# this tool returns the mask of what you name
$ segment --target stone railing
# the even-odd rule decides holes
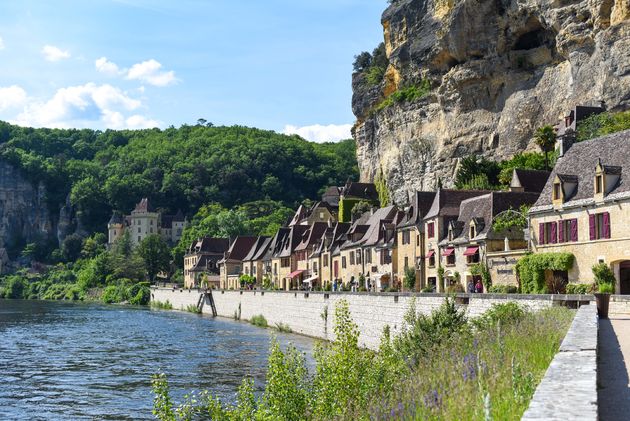
[[[580,307],[560,347],[559,351],[550,364],[543,379],[537,388],[528,409],[523,416],[521,420],[598,420],[597,364],[598,322],[596,306],[592,303]]]

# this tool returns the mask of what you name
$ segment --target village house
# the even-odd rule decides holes
[[[398,264],[396,240],[396,228],[405,215],[403,211],[397,210],[391,219],[380,220],[378,230],[371,232],[363,245],[364,275],[366,278],[366,283],[365,287],[372,287],[374,290],[379,291],[392,287],[397,288],[401,287],[402,279],[398,277]]]
[[[560,144],[564,143],[567,137],[574,141],[577,132],[582,122],[589,117],[593,115],[603,113],[605,109],[602,101],[599,105],[594,106],[578,105],[563,116],[555,127],[558,143]]]
[[[315,245],[310,257],[311,267],[317,269],[320,285],[325,288],[328,285],[332,285],[335,279],[339,278],[340,274],[340,246],[346,239],[346,235],[350,227],[350,223],[344,223],[338,222],[333,225],[329,223],[326,230]]]
[[[148,198],[143,198],[136,206],[130,215],[122,216],[119,212],[114,212],[108,223],[108,243],[110,246],[117,240],[127,231],[129,232],[131,241],[134,246],[138,245],[146,237],[153,234],[159,234],[164,240],[170,244],[176,244],[182,236],[183,231],[188,222],[180,210],[174,215],[166,215],[154,210]]]
[[[266,253],[270,245],[272,238],[264,236],[260,236],[243,259],[243,274],[255,278],[256,285],[261,285],[262,280],[265,273],[264,266],[263,257]]]
[[[310,288],[321,285],[319,277],[319,261],[311,261],[311,256],[323,235],[328,227],[328,224],[323,222],[315,222],[306,230],[302,236],[302,240],[295,249],[295,257],[297,261],[297,271],[302,271],[298,275],[301,277],[302,283],[297,285],[298,287]]]
[[[411,206],[407,210],[406,214],[402,220],[397,226],[396,252],[397,256],[397,275],[398,279],[404,279],[407,268],[414,268],[416,276],[415,289],[418,290],[424,287],[423,283],[425,279],[425,268],[424,249],[425,237],[423,219],[427,212],[430,208],[435,197],[435,192],[421,192],[419,191],[414,194]]]
[[[493,223],[496,217],[501,214],[518,212],[522,205],[531,206],[537,199],[539,194],[534,192],[495,191],[482,195],[463,200],[460,205],[458,219],[448,221],[446,236],[438,244],[442,256],[446,257],[443,262],[446,287],[459,287],[461,291],[467,291],[467,287],[470,281],[474,284],[481,279],[479,274],[473,273],[472,268],[479,263],[489,266],[488,257],[491,253],[499,251],[526,250],[527,246],[523,227],[513,227],[497,232],[493,229]],[[508,283],[517,286],[516,277],[513,273],[511,277],[500,276],[492,277],[496,284]]]
[[[207,287],[216,288],[220,287],[220,272],[218,263],[224,256],[229,247],[229,240],[225,238],[218,238],[204,237],[193,241],[184,257],[184,286],[187,288],[194,288],[201,287],[201,281],[205,280]]]
[[[220,289],[240,289],[240,277],[243,272],[243,260],[249,252],[258,239],[258,237],[246,236],[237,236],[231,243],[229,248],[222,259],[218,262],[220,270]]]
[[[566,144],[538,200],[529,212],[533,234],[531,241],[532,250],[537,253],[556,252],[567,252],[575,254],[574,266],[566,273],[555,273],[554,276],[563,276],[568,282],[593,283],[592,266],[600,262],[606,263],[613,271],[617,281],[615,290],[617,294],[630,294],[630,224],[630,182],[627,178],[627,173],[630,169],[630,130],[620,132],[574,144]]]
[[[277,256],[280,252],[285,238],[289,232],[289,228],[285,227],[281,227],[272,238],[270,243],[265,253],[261,257],[263,265],[263,285],[267,279],[269,285],[270,284],[276,285],[276,283],[279,271],[279,261],[274,262],[274,256]]]
[[[274,271],[273,280],[275,287],[279,289],[288,290],[302,284],[302,271],[297,270],[297,256],[295,253],[296,247],[301,243],[303,235],[309,228],[307,225],[294,225],[287,228],[286,235],[283,236],[282,241],[277,252],[272,256],[272,263]]]
[[[339,189],[339,209],[338,220],[341,222],[351,222],[353,216],[352,212],[355,205],[361,202],[366,202],[371,205],[378,207],[380,203],[378,192],[375,185],[372,183],[361,183],[348,181],[345,186]]]
[[[439,243],[447,237],[449,225],[451,221],[456,221],[459,216],[459,208],[462,201],[477,196],[483,195],[488,193],[488,191],[463,190],[457,190],[443,189],[439,188],[436,193],[432,203],[424,218],[424,227],[426,234],[426,242],[424,248],[424,254],[426,262],[426,278],[423,284],[428,287],[432,287],[439,292],[444,292],[444,285],[440,285],[438,281],[438,272],[440,267],[447,267],[455,264],[454,250],[445,251],[439,248]]]

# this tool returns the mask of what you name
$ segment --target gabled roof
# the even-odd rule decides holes
[[[280,253],[284,239],[288,234],[290,230],[288,227],[280,227],[274,236],[271,240],[268,247],[266,251],[262,257],[263,260],[271,260],[272,258]]]
[[[309,227],[305,225],[294,225],[289,228],[288,234],[284,238],[282,244],[281,249],[276,257],[290,257],[294,252],[297,247],[301,241],[304,233]]]
[[[154,210],[148,198],[143,198],[136,206],[133,212],[153,212]]]
[[[478,190],[462,190],[438,189],[430,208],[424,217],[425,220],[431,218],[439,216],[447,216],[456,217],[459,213],[459,208],[462,201],[470,198],[483,195],[488,193],[488,191]]]
[[[363,199],[370,201],[379,201],[379,196],[375,184],[371,183],[365,183],[349,182],[342,188],[341,195],[347,198],[351,197]]]
[[[552,190],[555,177],[565,178],[570,175],[572,180],[577,181],[577,185],[572,197],[564,202],[563,206],[579,206],[594,203],[594,185],[595,173],[598,161],[604,166],[621,167],[619,181],[605,197],[604,201],[617,200],[623,198],[630,197],[630,180],[624,175],[630,172],[630,129],[598,138],[576,143],[561,157],[557,161],[551,175],[544,188],[532,211],[552,209]]]
[[[237,236],[232,242],[224,258],[221,262],[230,261],[242,261],[256,241],[257,241],[258,237],[246,236]]]
[[[248,253],[243,259],[243,261],[253,261],[261,259],[265,253],[271,241],[271,238],[266,236],[260,236],[252,246]]]
[[[292,226],[298,224],[309,215],[306,208],[302,205],[300,205],[294,214],[294,215],[289,224],[289,226]]]
[[[191,245],[188,250],[189,254],[196,253],[218,254],[222,255],[229,249],[230,245],[229,239],[225,238],[204,237],[194,241]]]
[[[514,169],[512,178],[511,187],[521,187],[526,192],[535,192],[540,193],[543,189],[551,173],[552,172],[547,171],[527,169]]]
[[[216,255],[205,254],[205,255],[200,256],[200,257],[194,267],[190,269],[190,271],[195,272],[202,272],[208,270],[208,263],[218,258],[217,257]],[[219,271],[218,267],[215,267],[213,271],[214,273],[218,273]]]
[[[174,222],[183,222],[185,221],[185,217],[181,210],[182,209],[178,209],[177,213],[172,217]]]
[[[392,205],[384,208],[380,208],[373,212],[367,212],[363,214],[359,221],[363,218],[367,217],[364,223],[352,226],[349,231],[349,237],[355,233],[364,233],[358,241],[353,241],[349,238],[342,246],[342,249],[364,245],[373,245],[377,243],[379,239],[379,232],[383,221],[391,222],[396,216],[398,211],[397,207]]]
[[[431,207],[436,194],[436,192],[432,192],[416,191],[412,203],[405,216],[398,225],[399,228],[403,228],[421,224],[423,218]]]
[[[308,227],[308,229],[302,234],[302,241],[297,246],[295,250],[297,251],[301,250],[305,250],[309,247],[315,244],[318,239],[320,239],[328,227],[328,224],[325,222],[317,222]]]

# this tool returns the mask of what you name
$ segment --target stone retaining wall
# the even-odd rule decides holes
[[[335,304],[342,299],[347,300],[353,318],[360,328],[360,341],[362,345],[374,349],[378,347],[384,327],[388,325],[393,333],[400,331],[406,311],[415,296],[417,311],[428,314],[443,303],[446,295],[440,294],[383,293],[379,294],[358,293],[259,291],[226,291],[214,290],[213,294],[218,316],[230,318],[240,315],[240,320],[250,320],[253,316],[263,314],[271,327],[281,323],[288,326],[295,333],[328,340],[333,339],[333,324]],[[577,304],[585,296],[565,295],[469,294],[458,294],[457,299],[464,306],[469,317],[474,317],[483,313],[494,303],[514,301],[535,310],[562,304],[567,301]],[[201,293],[197,290],[152,288],[152,300],[164,302],[168,300],[176,310],[185,310],[188,305],[196,305]],[[207,302],[203,309],[203,313],[212,313]]]
[[[597,357],[598,323],[596,307],[594,303],[580,307],[565,338],[562,343],[559,351],[550,364],[543,379],[537,388],[528,409],[521,420],[598,420],[597,396]]]

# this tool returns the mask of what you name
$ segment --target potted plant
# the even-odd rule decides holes
[[[614,292],[615,278],[613,272],[606,264],[602,262],[592,267],[592,269],[597,287],[598,292],[594,293],[596,300],[597,309],[599,318],[608,319],[608,314],[610,295]]]

